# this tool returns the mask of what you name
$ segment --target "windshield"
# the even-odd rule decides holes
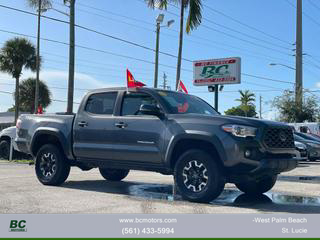
[[[218,113],[207,103],[201,99],[195,96],[190,95],[178,92],[164,91],[159,90],[158,93],[163,99],[168,108],[170,113],[173,114],[184,114],[193,113],[200,114],[213,115],[217,115]]]

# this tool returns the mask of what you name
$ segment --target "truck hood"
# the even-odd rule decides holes
[[[233,116],[219,115],[215,115],[193,114],[175,114],[173,118],[178,121],[191,121],[196,122],[199,124],[204,123],[208,124],[211,123],[220,124],[218,123],[225,124],[237,124],[258,127],[275,126],[273,127],[280,126],[288,126],[287,124],[268,120],[263,120],[255,118],[241,117]]]

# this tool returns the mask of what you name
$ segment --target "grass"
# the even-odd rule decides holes
[[[23,159],[21,160],[12,160],[12,162],[19,163],[23,163],[27,164],[34,163],[34,160],[29,160]]]

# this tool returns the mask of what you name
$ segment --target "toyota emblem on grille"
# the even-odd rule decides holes
[[[281,141],[281,142],[285,142],[287,140],[287,136],[286,136],[285,132],[281,131],[280,130],[279,137]]]

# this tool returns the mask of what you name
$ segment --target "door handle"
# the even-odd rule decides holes
[[[88,125],[88,123],[84,121],[80,121],[82,122],[78,122],[78,126],[83,127],[89,126]]]
[[[118,122],[120,123],[115,123],[115,126],[122,129],[127,127],[128,125],[127,124],[123,122]]]

